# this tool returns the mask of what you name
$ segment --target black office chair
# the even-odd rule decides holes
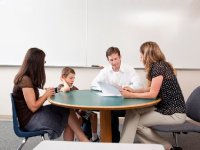
[[[178,134],[182,133],[195,132],[200,133],[200,125],[198,125],[188,121],[185,122],[185,123],[177,125],[161,125],[153,126],[150,128],[157,130],[155,131],[164,132],[172,132],[174,140],[175,140],[175,147],[181,149],[178,144]],[[193,120],[199,122],[200,124],[200,86],[195,89],[194,90],[188,98],[186,102],[186,115]]]
[[[21,129],[19,124],[16,110],[14,100],[12,93],[10,94],[11,98],[12,108],[13,122],[13,126],[15,134],[19,137],[20,137],[24,138],[21,144],[18,148],[18,150],[21,150],[24,145],[28,139],[30,137],[41,136],[43,141],[44,139],[45,141],[44,134],[48,132],[42,130],[40,131],[28,132],[30,131],[25,131],[22,129]]]

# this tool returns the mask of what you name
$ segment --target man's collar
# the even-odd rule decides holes
[[[122,72],[123,74],[124,70],[124,65],[125,64],[121,63],[120,68],[118,72]],[[110,72],[114,72],[112,68],[112,65],[109,65],[109,70]]]

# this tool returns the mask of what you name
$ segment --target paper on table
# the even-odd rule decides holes
[[[103,82],[99,82],[99,84],[102,90],[102,93],[99,93],[99,95],[104,96],[121,96],[121,95],[120,91],[122,87],[117,85],[113,85]]]

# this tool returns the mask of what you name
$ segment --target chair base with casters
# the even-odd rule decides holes
[[[22,141],[20,146],[19,144],[19,148],[18,146],[17,150],[21,150],[23,146],[24,146],[27,141],[29,137],[25,137]],[[45,134],[41,135],[42,141],[46,140],[45,139],[44,135]]]
[[[169,132],[173,133],[173,135],[175,142],[175,149],[179,150],[179,149],[181,150],[181,147],[179,147],[178,140],[178,135],[182,133],[188,134],[186,133],[193,132],[200,133],[200,125],[196,124],[186,120],[185,123],[176,125],[160,125],[152,126],[151,128],[157,131],[162,132]],[[194,121],[200,123],[200,86],[196,88],[192,91],[192,92],[188,98],[186,102],[186,113],[187,117],[188,117]]]
[[[152,126],[151,128],[157,131],[162,132],[171,132],[173,135],[173,137],[175,145],[174,144],[175,149],[179,150],[179,149],[181,150],[182,149],[179,145],[178,141],[178,137],[181,133],[186,134],[190,132],[195,132],[200,133],[200,126],[197,125],[187,121],[185,123],[176,125],[162,125]]]
[[[11,98],[12,108],[12,113],[13,117],[12,115],[13,121],[13,127],[15,134],[19,137],[24,138],[21,144],[18,148],[18,150],[21,150],[25,144],[28,139],[28,138],[37,136],[41,136],[43,141],[44,140],[45,140],[44,134],[48,132],[44,130],[36,131],[25,131],[22,129],[20,127],[18,119],[16,110],[15,105],[14,99],[12,93],[10,94]]]

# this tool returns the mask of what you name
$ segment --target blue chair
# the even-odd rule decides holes
[[[44,134],[48,132],[42,130],[40,131],[36,131],[32,132],[28,131],[23,131],[25,130],[21,129],[19,124],[16,110],[14,99],[12,93],[10,95],[11,99],[12,107],[13,123],[13,126],[15,134],[19,137],[20,137],[24,138],[21,144],[18,148],[18,150],[21,150],[24,145],[28,139],[30,137],[41,136],[42,140],[45,140],[44,135]]]
[[[200,125],[195,124],[190,121],[186,121],[185,123],[176,125],[160,125],[152,126],[151,128],[157,131],[162,132],[171,132],[175,141],[175,145],[176,149],[180,149],[181,150],[181,147],[179,147],[178,142],[178,135],[181,133],[187,134],[189,132],[193,132],[200,133]],[[195,121],[200,123],[200,86],[193,90],[193,91],[188,98],[186,102],[186,113],[187,117],[188,117]]]

